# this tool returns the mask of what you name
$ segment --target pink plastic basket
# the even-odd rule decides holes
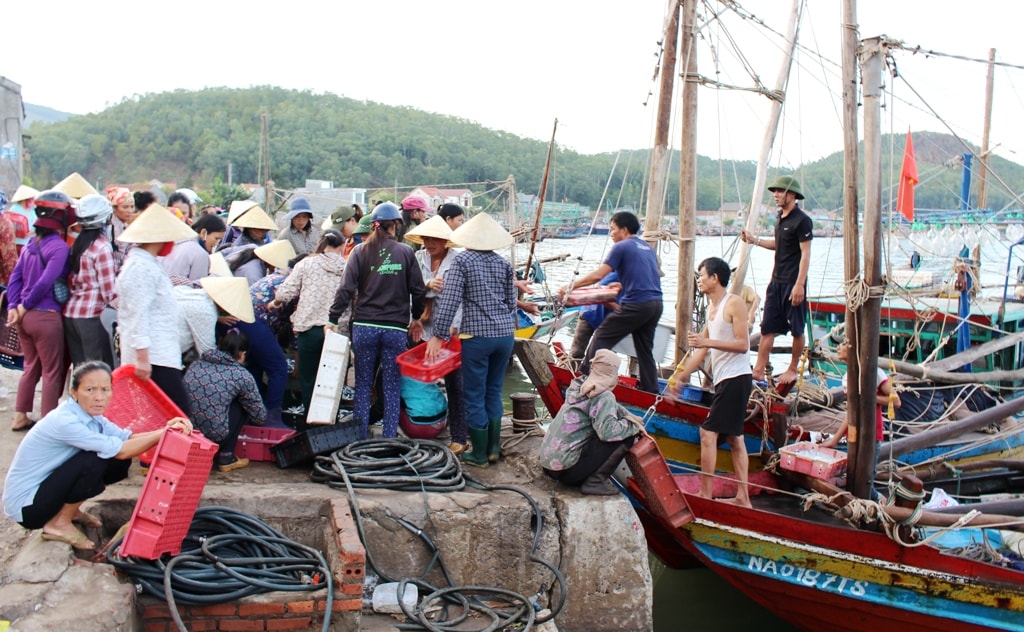
[[[135,375],[135,366],[130,364],[121,366],[112,372],[112,382],[113,394],[105,415],[112,422],[122,428],[128,429],[135,433],[147,432],[165,427],[169,419],[186,416],[169,397],[151,380],[142,380]],[[154,450],[150,450],[138,457],[144,462],[152,462]]]
[[[461,340],[457,337],[453,337],[443,345],[436,360],[427,363],[424,358],[427,344],[421,344],[397,356],[397,360],[402,375],[424,382],[433,382],[443,377],[461,366]]]
[[[195,431],[190,436],[173,430],[164,433],[158,445],[146,479],[119,551],[122,556],[131,556],[147,559],[156,559],[165,554],[179,554],[199,503],[202,492],[209,477],[218,446]]]
[[[841,451],[817,445],[811,442],[798,442],[779,449],[780,465],[783,469],[806,474],[812,477],[837,483],[846,473],[847,465],[847,454]]]
[[[246,458],[252,461],[269,462],[275,460],[270,448],[295,435],[295,431],[288,428],[280,428],[243,425],[240,432],[235,448],[235,455],[240,458]]]

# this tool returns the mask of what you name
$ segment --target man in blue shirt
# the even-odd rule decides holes
[[[622,287],[618,301],[619,309],[606,317],[594,334],[580,371],[588,374],[590,361],[598,350],[612,348],[627,335],[631,335],[636,350],[639,374],[638,388],[655,394],[658,390],[658,367],[653,354],[654,334],[663,310],[663,300],[658,263],[654,250],[637,236],[640,226],[638,218],[629,211],[618,211],[611,217],[609,234],[614,244],[606,260],[598,268],[572,284],[572,288],[585,287],[594,284],[613,271],[617,273]],[[559,290],[560,295],[566,294],[571,287],[564,287]]]

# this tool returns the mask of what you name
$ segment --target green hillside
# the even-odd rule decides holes
[[[330,180],[340,187],[408,189],[420,185],[480,184],[470,187],[483,193],[490,183],[514,175],[521,193],[538,192],[547,148],[546,143],[490,129],[463,119],[325,94],[266,87],[243,89],[216,88],[145,95],[124,101],[101,112],[50,123],[35,122],[28,128],[26,178],[36,186],[48,186],[74,170],[94,183],[146,181],[156,179],[204,191],[227,179],[228,163],[232,164],[234,182],[256,182],[262,113],[268,114],[272,177],[279,188],[298,188],[308,179]],[[613,153],[586,155],[559,150],[549,182],[549,199],[572,201],[596,208],[616,157]],[[916,193],[919,208],[949,208],[957,206],[960,172],[950,167],[932,179],[933,169],[963,152],[950,136],[923,132],[914,136],[922,182]],[[698,209],[717,209],[723,204],[748,200],[756,169],[753,161],[721,161],[698,157]],[[842,197],[842,155],[838,153],[800,168],[797,174],[804,182],[810,208],[839,208]],[[641,206],[647,163],[647,151],[622,152],[605,207]],[[1012,187],[1024,182],[1024,167],[995,157],[993,167]],[[668,209],[678,208],[677,153],[668,187]],[[990,207],[998,209],[1010,203],[1011,197],[994,185],[990,190]],[[902,151],[903,136],[894,139],[897,168]]]

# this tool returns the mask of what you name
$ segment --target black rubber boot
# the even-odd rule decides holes
[[[580,487],[580,491],[584,494],[589,495],[614,495],[618,493],[618,489],[610,480],[610,476],[618,466],[624,456],[629,449],[627,445],[620,445],[615,449],[604,463],[592,474],[584,480]]]
[[[488,432],[487,455],[489,462],[493,463],[497,463],[500,457],[501,439],[501,418],[489,421]]]
[[[461,459],[464,463],[479,467],[488,467],[489,461],[487,456],[489,428],[476,429],[471,427],[468,430],[470,442],[472,447],[471,451],[462,452]]]

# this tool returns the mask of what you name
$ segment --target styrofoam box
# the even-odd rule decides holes
[[[656,361],[660,362],[666,355],[673,327],[659,323],[656,328],[653,345],[653,354]],[[629,356],[636,357],[635,349],[631,335],[627,335],[614,346],[612,350],[617,353]]]
[[[841,451],[817,445],[810,442],[798,442],[779,449],[780,466],[785,469],[801,473],[824,480],[835,480],[843,476],[846,472],[848,455]]]
[[[348,366],[350,343],[348,337],[328,330],[325,337],[315,384],[306,420],[306,424],[331,424],[335,423]]]

